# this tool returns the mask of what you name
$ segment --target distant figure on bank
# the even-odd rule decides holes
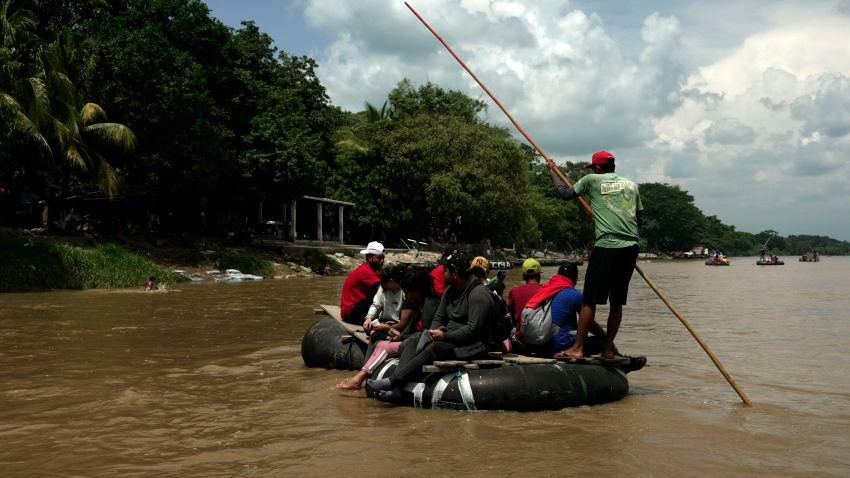
[[[340,302],[340,313],[344,322],[356,325],[362,325],[380,283],[380,273],[384,260],[384,246],[376,240],[368,244],[366,249],[360,251],[365,257],[365,262],[353,270],[347,277],[343,285]]]
[[[527,303],[532,296],[544,286],[540,285],[542,268],[539,262],[535,259],[529,258],[522,263],[524,285],[518,286],[511,289],[508,294],[507,305],[514,318],[516,330],[515,336],[519,339],[522,337],[521,328],[521,314]]]
[[[639,250],[638,233],[643,208],[638,187],[635,183],[615,173],[615,157],[608,151],[598,151],[592,155],[591,167],[593,171],[576,182],[572,188],[567,188],[556,173],[556,166],[550,163],[550,174],[560,196],[568,200],[583,196],[589,200],[595,222],[595,245],[590,257],[584,283],[584,296],[574,346],[564,351],[565,355],[574,358],[583,358],[583,350],[590,326],[594,323],[597,304],[605,304],[610,300],[610,308],[607,323],[607,338],[601,353],[603,358],[614,358],[614,341],[621,323],[623,306],[627,301],[629,283],[635,267]]]
[[[156,278],[152,276],[151,276],[145,284],[144,289],[146,291],[151,291],[158,290],[159,288],[156,282]]]

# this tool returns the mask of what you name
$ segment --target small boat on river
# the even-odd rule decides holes
[[[721,256],[719,257],[713,257],[705,261],[705,265],[710,266],[728,266],[732,263],[725,257]]]
[[[519,411],[554,410],[570,407],[607,403],[621,399],[628,393],[629,387],[626,373],[642,368],[646,362],[646,357],[622,357],[616,360],[608,361],[592,358],[576,362],[493,352],[490,360],[462,361],[439,361],[424,367],[425,376],[420,381],[405,383],[400,403],[421,408],[467,410],[512,410]],[[364,363],[367,338],[361,327],[341,322],[338,306],[323,305],[315,313],[324,313],[323,317],[307,330],[302,341],[302,357],[307,366],[346,370],[358,370]],[[383,378],[392,373],[398,363],[398,359],[388,359],[374,371],[373,378]],[[374,393],[367,388],[367,395],[374,398]]]
[[[819,253],[816,251],[811,251],[806,253],[799,258],[799,262],[819,262]]]
[[[777,259],[775,260],[771,258],[767,258],[763,260],[757,260],[756,265],[762,266],[783,265],[785,265],[783,261]]]

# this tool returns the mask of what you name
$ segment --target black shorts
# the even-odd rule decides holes
[[[590,256],[584,282],[583,297],[583,302],[590,304],[605,304],[610,300],[611,305],[626,305],[629,283],[634,270],[639,250],[637,245],[624,248],[610,248],[594,247]]]
[[[373,301],[372,297],[368,297],[363,299],[354,306],[347,316],[341,318],[342,320],[347,323],[355,325],[362,325]]]

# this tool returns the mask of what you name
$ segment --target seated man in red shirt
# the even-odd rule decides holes
[[[438,296],[442,296],[447,286],[444,277],[445,266],[443,262],[448,256],[452,254],[453,249],[446,248],[438,261],[438,265],[431,271],[431,275],[434,285],[434,289]]]
[[[521,338],[521,314],[530,298],[538,291],[542,288],[541,282],[541,274],[542,268],[539,262],[533,258],[529,258],[524,261],[522,265],[524,285],[518,286],[511,289],[508,294],[507,305],[514,318],[517,338]]]
[[[340,302],[340,310],[343,321],[351,324],[362,325],[380,283],[380,273],[384,260],[384,248],[381,243],[374,241],[368,244],[367,248],[359,252],[365,255],[366,260],[348,275],[343,286]]]

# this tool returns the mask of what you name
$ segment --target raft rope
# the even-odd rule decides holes
[[[423,396],[426,386],[424,382],[418,382],[413,389],[414,405],[415,408],[419,409],[423,408]]]
[[[456,376],[460,394],[467,411],[475,411],[476,409],[475,402],[468,373],[468,372],[458,369]]]
[[[439,405],[441,401],[442,396],[445,390],[453,379],[453,374],[444,374],[439,380],[435,386],[432,393],[431,408],[434,409],[438,409],[442,408]]]

